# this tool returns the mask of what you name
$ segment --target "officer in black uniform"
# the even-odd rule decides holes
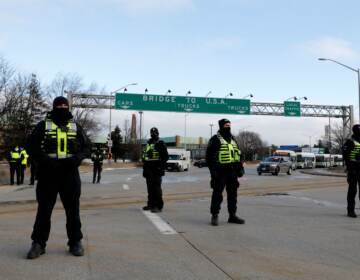
[[[351,138],[346,141],[343,147],[343,157],[346,165],[347,171],[348,190],[347,197],[347,216],[352,218],[356,218],[357,216],[355,212],[355,199],[357,191],[357,184],[360,188],[360,125],[358,123],[352,127],[353,134]]]
[[[66,213],[66,225],[68,240],[69,252],[75,256],[80,256],[84,255],[84,249],[81,242],[83,236],[81,230],[81,225],[79,209],[79,201],[81,190],[81,184],[78,167],[83,159],[90,155],[90,142],[81,127],[73,121],[73,117],[69,109],[68,100],[64,97],[60,96],[55,98],[53,102],[53,110],[47,114],[45,120],[39,122],[29,138],[27,149],[31,158],[38,163],[36,196],[38,204],[38,208],[36,218],[31,237],[33,241],[31,248],[27,255],[27,259],[34,259],[45,253],[46,241],[47,243],[50,231],[52,210],[56,202],[57,196],[59,194]]]
[[[102,166],[103,166],[104,154],[100,147],[98,146],[97,146],[95,151],[92,153],[91,158],[93,162],[93,183],[100,183],[101,178]],[[96,179],[97,176],[97,181]]]
[[[10,184],[13,185],[14,185],[14,177],[16,173],[16,181],[17,185],[20,185],[21,181],[21,177],[20,175],[21,169],[20,171],[21,165],[21,158],[20,151],[18,146],[15,146],[10,152],[8,156],[8,159],[10,167]]]
[[[169,157],[165,143],[159,139],[159,132],[157,128],[153,127],[150,131],[151,138],[148,141],[143,152],[143,175],[146,179],[148,194],[148,200],[147,205],[143,207],[143,210],[150,210],[155,213],[162,211],[164,203],[162,197],[162,190],[161,188],[162,176],[164,176],[165,172],[166,163]]]
[[[238,224],[245,224],[244,220],[236,216],[237,204],[237,190],[239,186],[238,177],[242,177],[244,173],[244,169],[241,160],[241,152],[235,139],[231,133],[231,124],[229,120],[225,119],[221,119],[219,122],[219,131],[209,141],[206,154],[206,159],[211,175],[211,181],[210,183],[213,190],[210,211],[212,215],[211,222],[213,226],[218,226],[218,216],[223,198],[222,193],[226,186],[229,217],[227,222]]]

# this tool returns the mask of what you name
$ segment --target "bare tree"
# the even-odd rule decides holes
[[[242,153],[245,158],[245,160],[254,160],[256,155],[263,152],[265,147],[264,143],[261,139],[260,135],[254,132],[248,131],[245,131],[241,132],[235,137],[238,144]]]
[[[94,93],[98,92],[102,93],[105,89],[100,89],[96,83],[91,84],[85,89],[82,79],[79,75],[72,73],[63,74],[59,72],[51,83],[47,88],[47,96],[49,99],[49,103],[57,96],[62,96],[67,93]],[[82,126],[89,137],[96,135],[101,129],[100,121],[95,117],[97,110],[92,108],[76,108],[72,111],[74,118],[74,120]],[[83,105],[91,101],[84,101],[85,102]]]

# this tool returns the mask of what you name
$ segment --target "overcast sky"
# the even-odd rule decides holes
[[[332,58],[355,68],[360,65],[359,18],[360,2],[356,0],[339,1],[335,0],[224,0],[220,1],[202,0],[60,0],[53,1],[36,0],[0,0],[0,53],[19,69],[25,72],[35,72],[46,84],[59,72],[80,74],[86,83],[95,82],[106,87],[109,92],[129,83],[137,82],[138,86],[129,87],[130,92],[143,92],[146,87],[153,94],[163,94],[170,88],[175,95],[183,95],[190,89],[194,96],[203,96],[211,90],[213,97],[222,97],[232,91],[237,99],[252,93],[256,102],[281,102],[292,96],[308,96],[307,104],[353,105],[358,109],[357,73],[330,62],[319,62],[318,57]],[[310,138],[324,134],[324,126],[329,119],[243,116],[227,116],[232,122],[235,133],[241,129],[259,132],[268,143],[281,144],[302,144],[310,142]],[[153,126],[157,126],[162,136],[184,135],[184,114],[144,112],[144,135]],[[221,115],[192,114],[187,117],[187,136],[209,136],[211,123],[216,124]],[[131,112],[113,112],[114,122],[123,127],[124,118],[130,118]],[[108,112],[102,112],[101,117],[106,128],[108,121]]]

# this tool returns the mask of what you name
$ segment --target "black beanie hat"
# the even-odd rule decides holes
[[[159,134],[159,132],[157,128],[155,127],[154,127],[150,129],[150,133],[155,133]]]
[[[222,119],[218,121],[219,127],[220,129],[224,127],[223,126],[227,123],[232,123],[227,119]]]
[[[352,130],[354,134],[358,134],[360,130],[360,124],[355,124],[352,128]]]
[[[69,102],[68,101],[65,97],[61,96],[59,96],[55,98],[53,102],[53,109],[58,106],[62,104],[67,104],[65,105],[69,106]]]

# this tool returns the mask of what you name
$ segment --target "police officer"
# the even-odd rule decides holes
[[[102,167],[104,158],[104,154],[99,146],[97,146],[95,151],[92,153],[91,158],[93,162],[93,183],[100,183],[101,177]],[[97,181],[96,179],[97,176]]]
[[[211,222],[213,226],[218,226],[218,216],[223,198],[222,193],[226,186],[229,217],[227,222],[238,224],[245,224],[244,220],[236,216],[237,204],[237,190],[239,186],[238,177],[242,177],[244,173],[243,166],[241,160],[241,152],[235,139],[231,133],[231,122],[227,119],[221,119],[219,122],[219,131],[209,141],[206,154],[206,159],[211,175],[211,186],[213,190],[211,201],[211,206],[210,211],[212,215]]]
[[[20,165],[20,184],[23,184],[24,182],[25,173],[28,161],[28,158],[29,156],[26,151],[23,147],[20,147],[20,156],[21,160]]]
[[[79,209],[79,201],[81,189],[81,183],[78,168],[82,160],[90,154],[90,143],[81,127],[73,121],[73,117],[69,110],[68,100],[64,97],[60,96],[55,98],[53,102],[53,110],[47,114],[46,118],[37,125],[29,139],[28,148],[29,155],[38,163],[36,196],[38,204],[38,209],[31,237],[33,241],[31,248],[27,255],[27,259],[34,259],[45,253],[46,241],[47,243],[50,231],[52,210],[56,202],[57,196],[59,194],[66,213],[66,225],[68,240],[69,252],[75,256],[80,256],[84,255],[84,249],[81,242],[83,236],[81,230],[81,225]]]
[[[166,163],[169,157],[165,143],[159,139],[159,132],[157,128],[153,127],[150,131],[151,138],[148,141],[143,152],[143,175],[146,179],[148,195],[148,200],[147,205],[143,207],[143,210],[150,210],[155,213],[162,211],[164,203],[162,197],[162,190],[161,188],[162,176],[164,176],[165,172]]]
[[[351,138],[346,141],[343,147],[343,158],[344,158],[347,170],[348,191],[347,196],[347,216],[352,218],[356,218],[357,216],[355,212],[355,199],[357,191],[357,185],[360,184],[360,124],[357,124],[352,127],[353,134]]]
[[[10,184],[13,185],[14,185],[14,177],[16,173],[16,181],[17,185],[20,185],[21,181],[20,174],[20,159],[21,161],[20,155],[20,151],[18,146],[15,146],[10,152],[8,158],[9,163],[10,167]]]

